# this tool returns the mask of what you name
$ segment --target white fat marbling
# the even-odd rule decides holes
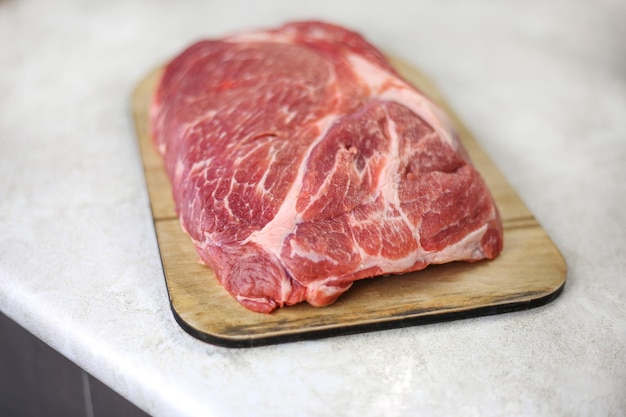
[[[323,0],[299,4],[288,0],[208,2],[36,0],[0,0],[0,310],[146,411],[156,416],[337,416],[399,416],[624,415],[626,411],[626,139],[626,54],[624,50],[626,3],[618,1],[414,1],[342,2]],[[427,71],[561,249],[570,268],[565,292],[550,305],[524,312],[315,341],[237,350],[216,347],[193,339],[178,327],[170,313],[130,111],[130,96],[136,83],[149,71],[194,40],[255,27],[262,28],[297,18],[324,18],[355,28],[381,47]]]

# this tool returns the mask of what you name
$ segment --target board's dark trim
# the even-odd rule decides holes
[[[352,325],[339,326],[326,329],[308,330],[293,334],[281,334],[257,337],[251,337],[247,339],[233,339],[211,334],[197,329],[185,321],[178,313],[170,300],[170,307],[176,321],[182,329],[192,336],[204,342],[223,347],[232,348],[244,348],[265,346],[275,344],[312,340],[383,330],[421,325],[500,314],[530,309],[545,305],[556,299],[563,291],[566,279],[562,284],[552,292],[542,297],[509,303],[473,308],[467,310],[444,313],[433,315],[425,315],[410,317],[392,318],[382,321]]]

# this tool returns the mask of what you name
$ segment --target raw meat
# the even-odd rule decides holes
[[[278,307],[306,301],[317,307],[333,303],[355,280],[386,274],[398,274],[421,269],[430,264],[460,260],[471,261],[496,257],[502,248],[502,225],[491,195],[472,164],[442,111],[398,75],[382,54],[359,35],[343,28],[320,22],[295,22],[274,30],[243,33],[216,40],[201,41],[189,47],[167,65],[152,103],[151,122],[156,149],[162,154],[172,184],[176,208],[183,228],[193,240],[201,261],[212,268],[223,287],[247,309],[268,313]]]

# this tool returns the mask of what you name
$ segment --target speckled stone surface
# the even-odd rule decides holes
[[[542,415],[549,416],[626,415],[626,49],[626,3],[619,1],[458,1],[296,2],[284,0],[211,2],[119,1],[104,2],[0,0],[0,310],[147,412],[156,416],[337,416],[489,416]],[[177,326],[170,312],[130,110],[130,96],[138,80],[195,39],[302,18],[324,18],[356,29],[378,46],[409,61],[429,74],[560,248],[570,269],[563,295],[549,305],[524,312],[321,340],[239,350],[215,347],[192,338]]]

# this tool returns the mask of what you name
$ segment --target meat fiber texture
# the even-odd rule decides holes
[[[357,33],[323,22],[293,22],[277,29],[241,33],[215,40],[200,41],[190,46],[166,66],[151,105],[151,125],[155,146],[163,156],[172,187],[176,210],[182,225],[194,243],[201,262],[212,268],[223,287],[247,309],[267,313],[279,307],[306,301],[317,307],[331,304],[357,280],[387,274],[399,274],[422,269],[429,265],[461,260],[472,261],[496,257],[502,249],[502,224],[495,204],[483,180],[476,171],[443,112],[415,88],[400,77],[383,55]]]

